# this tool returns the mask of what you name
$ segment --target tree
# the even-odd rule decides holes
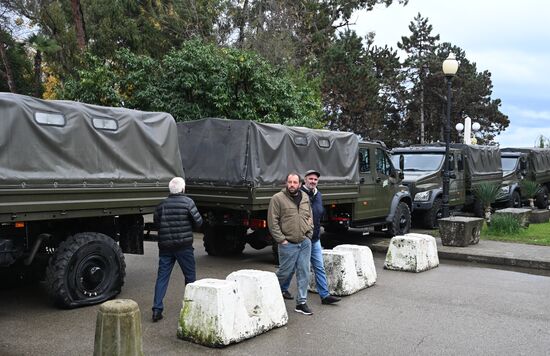
[[[35,51],[34,58],[34,97],[41,97],[42,93],[42,53],[53,53],[61,49],[55,41],[41,34],[34,34],[29,37],[28,41]]]
[[[276,69],[254,53],[228,48],[222,48],[198,41],[188,41],[178,50],[174,50],[158,60],[145,55],[136,55],[127,50],[118,51],[113,60],[105,61],[96,56],[88,55],[86,69],[79,71],[78,75],[67,80],[64,86],[58,88],[58,97],[111,106],[122,106],[144,110],[169,112],[179,121],[193,120],[205,117],[220,117],[313,127],[323,127],[321,103],[317,83],[304,80],[300,73],[291,73]]]
[[[403,67],[410,85],[407,96],[408,106],[407,124],[411,128],[413,132],[417,132],[417,122],[420,126],[419,141],[422,145],[425,141],[425,90],[424,83],[429,72],[429,63],[433,58],[439,35],[431,35],[433,28],[428,22],[428,18],[423,18],[420,13],[410,22],[408,29],[412,32],[409,37],[401,37],[401,41],[396,45],[407,54]]]

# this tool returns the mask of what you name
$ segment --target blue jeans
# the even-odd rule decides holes
[[[307,297],[307,291],[309,283],[311,248],[311,241],[307,238],[299,243],[278,244],[279,268],[276,273],[282,290],[284,290],[283,285],[288,279],[289,283],[294,273],[296,273],[297,289],[296,304],[302,304],[306,303]]]
[[[177,261],[185,277],[185,285],[196,281],[195,261],[193,252],[194,250],[192,246],[190,246],[176,251],[159,251],[159,264],[154,296],[153,310],[157,309],[161,311],[164,309],[163,300],[167,290],[170,277],[172,271],[175,263]]]
[[[311,243],[311,257],[310,262],[315,275],[316,286],[320,297],[323,298],[329,296],[328,284],[324,267],[322,252],[322,247],[319,239]],[[281,286],[281,291],[287,291],[290,285],[292,277],[291,275]]]

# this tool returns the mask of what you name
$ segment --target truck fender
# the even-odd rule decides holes
[[[407,191],[398,191],[393,197],[391,204],[390,212],[388,216],[386,218],[386,222],[391,223],[395,214],[397,207],[400,202],[405,202],[408,206],[412,213],[413,206],[412,205],[412,199],[410,193]]]

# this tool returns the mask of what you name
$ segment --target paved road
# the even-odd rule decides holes
[[[224,349],[211,349],[177,339],[176,326],[183,293],[180,269],[175,268],[166,300],[165,320],[154,324],[150,321],[150,308],[156,269],[156,243],[146,242],[146,256],[126,255],[127,267],[126,284],[119,298],[131,298],[139,303],[142,313],[143,342],[145,355],[330,355],[337,354],[360,355],[408,355],[412,354],[453,355],[488,355],[515,354],[550,355],[550,277],[489,268],[458,263],[442,263],[438,268],[418,274],[383,270],[383,255],[374,255],[379,279],[375,286],[343,299],[339,305],[322,306],[317,295],[311,293],[309,303],[315,314],[310,317],[293,312],[293,301],[286,301],[289,312],[289,325]],[[62,311],[52,308],[45,298],[45,293],[41,284],[31,287],[0,291],[0,355],[92,355],[97,306]],[[232,271],[244,268],[252,268],[273,271],[270,249],[255,251],[248,246],[243,257],[231,259],[205,256],[201,240],[195,239],[199,278],[211,277],[223,278]]]

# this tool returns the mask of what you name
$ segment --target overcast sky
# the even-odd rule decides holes
[[[375,43],[379,45],[387,44],[395,49],[402,36],[410,36],[408,25],[419,12],[433,27],[432,34],[440,34],[440,42],[449,42],[462,48],[470,62],[475,62],[479,72],[486,70],[492,73],[493,91],[492,99],[500,98],[502,102],[501,111],[510,118],[510,126],[496,138],[502,147],[530,147],[534,145],[537,137],[541,134],[550,139],[550,0],[524,0],[515,2],[499,0],[410,0],[406,7],[395,4],[388,8],[376,7],[372,12],[358,12],[353,15],[357,25],[352,28],[363,37],[369,32],[376,32]]]

